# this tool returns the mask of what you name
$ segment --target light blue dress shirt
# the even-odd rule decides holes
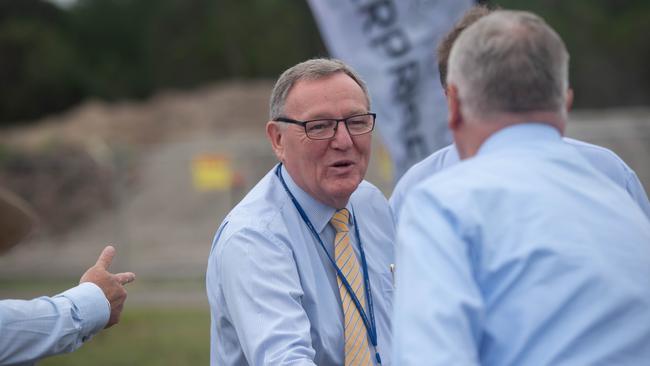
[[[216,233],[209,259],[206,282],[212,317],[211,330],[211,365],[343,365],[344,348],[343,317],[335,270],[321,247],[301,218],[273,169],[248,194],[227,216]],[[392,296],[393,288],[390,264],[394,262],[394,229],[387,201],[378,189],[364,181],[352,195],[346,207],[356,218],[367,261],[378,335],[378,346],[384,366],[390,364]],[[329,221],[336,210],[317,201],[298,187],[283,168],[282,173],[289,188],[302,207],[332,256],[335,232]],[[352,236],[354,248],[359,256],[357,239]]]
[[[642,365],[650,363],[650,222],[626,192],[589,164],[571,145],[563,143],[558,131],[546,125],[529,123],[506,128],[493,135],[481,146],[478,155],[425,180],[407,196],[398,228],[397,269],[394,327],[394,365]]]
[[[74,351],[98,332],[107,324],[110,314],[110,306],[102,290],[93,283],[84,283],[53,297],[42,297],[32,300],[0,300],[0,365],[32,364],[39,359],[47,356]]]
[[[625,162],[612,151],[602,147],[573,139],[564,137],[565,142],[573,147],[595,168],[600,171],[626,190],[642,209],[650,220],[650,203],[643,187],[635,173]],[[413,187],[427,178],[441,170],[456,164],[460,161],[455,145],[450,145],[434,153],[409,169],[398,182],[390,198],[390,206],[396,218],[398,218],[406,193]]]

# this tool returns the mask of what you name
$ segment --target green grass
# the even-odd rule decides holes
[[[38,362],[38,366],[79,366],[84,365],[109,366],[164,366],[205,365],[209,364],[209,338],[210,316],[204,292],[204,279],[161,280],[140,278],[135,283],[128,285],[129,296],[120,323],[113,327],[101,332],[75,352],[68,354],[50,357]],[[44,295],[52,296],[74,286],[78,282],[78,278],[28,278],[14,279],[0,278],[0,299],[12,298],[29,299]]]
[[[209,335],[210,317],[208,309],[182,308],[163,308],[127,307],[122,315],[121,323],[100,333],[74,353],[50,357],[38,363],[42,366],[75,366],[80,365],[108,366],[133,365],[142,366],[151,365],[162,366],[205,365],[209,364]]]
[[[54,295],[78,284],[79,278],[26,278],[14,279],[0,278],[0,298],[30,298],[45,295]]]

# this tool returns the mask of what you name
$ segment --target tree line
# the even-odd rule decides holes
[[[210,81],[238,78],[273,78],[288,66],[306,58],[328,55],[305,0],[79,0],[69,8],[61,8],[43,0],[0,0],[0,125],[26,123],[38,117],[63,110],[89,97],[111,100],[130,98],[144,98],[161,88],[190,88]],[[542,15],[563,37],[572,55],[571,76],[578,107],[602,107],[647,104],[650,100],[650,46],[645,37],[650,33],[650,2],[643,0],[616,1],[612,0],[504,0],[488,2],[508,8],[529,9]]]

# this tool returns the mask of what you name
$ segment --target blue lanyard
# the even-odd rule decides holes
[[[318,242],[335,269],[340,280],[347,290],[361,316],[371,342],[375,350],[375,355],[378,365],[381,365],[381,359],[377,347],[377,334],[374,314],[372,297],[365,255],[360,238],[358,226],[353,210],[352,215],[356,239],[359,246],[366,298],[368,303],[368,309],[369,319],[359,300],[348,281],[327,250],[321,238],[301,206],[288,188],[282,176],[281,171],[282,163],[279,163],[274,173],[280,180],[283,186],[299,213],[302,219]]]

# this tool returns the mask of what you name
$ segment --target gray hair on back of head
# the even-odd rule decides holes
[[[358,73],[348,65],[341,61],[336,59],[318,58],[302,62],[288,69],[282,73],[276,82],[273,88],[270,99],[270,120],[283,116],[285,103],[288,95],[292,87],[300,80],[314,80],[326,77],[341,72],[347,75],[355,81],[361,88],[365,96],[367,104],[370,109],[370,97],[365,83]]]
[[[498,115],[504,113],[548,112],[566,113],[565,103],[568,86],[568,73],[569,55],[563,42],[557,33],[541,18],[529,12],[497,10],[479,20],[462,32],[452,49],[449,62],[448,82],[457,85],[463,113],[476,117]]]

